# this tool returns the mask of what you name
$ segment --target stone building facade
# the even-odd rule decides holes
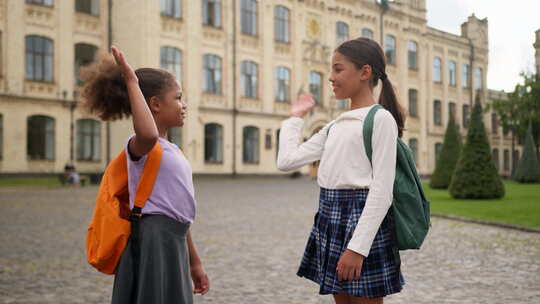
[[[199,0],[100,0],[78,1],[42,0],[5,0],[0,2],[0,174],[61,172],[66,163],[73,163],[80,172],[99,172],[121,150],[132,130],[130,121],[104,123],[84,112],[80,105],[79,67],[89,64],[98,53],[106,51],[111,43],[120,48],[134,67],[163,67],[174,73],[181,81],[188,105],[188,117],[185,127],[170,131],[169,138],[182,148],[197,174],[277,174],[276,161],[280,122],[288,116],[291,101],[301,89],[316,94],[318,105],[306,119],[304,134],[306,139],[348,107],[348,101],[334,99],[328,79],[332,52],[340,42],[362,36],[369,37],[381,43],[388,59],[387,74],[395,87],[398,98],[408,114],[404,139],[415,153],[419,170],[424,176],[433,172],[450,112],[454,115],[464,135],[473,100],[478,93],[483,103],[505,95],[487,90],[488,54],[488,21],[472,15],[462,24],[459,36],[427,26],[425,0],[395,0],[385,9],[376,0]],[[488,129],[493,129],[492,148],[502,155],[510,148],[510,138],[503,135],[491,113],[486,113],[485,122]],[[501,174],[508,174],[501,155],[499,166]]]

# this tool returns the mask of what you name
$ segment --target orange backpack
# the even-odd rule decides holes
[[[163,150],[158,140],[155,145],[149,153],[137,188],[133,211],[129,209],[129,201],[127,159],[126,151],[122,151],[107,167],[100,185],[92,220],[88,228],[86,243],[87,262],[99,271],[108,274],[114,274],[118,263],[123,252],[127,245],[131,232],[131,218],[140,218],[142,209],[151,193],[159,170]]]

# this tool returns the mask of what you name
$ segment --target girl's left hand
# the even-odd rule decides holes
[[[207,293],[208,292],[210,287],[209,284],[209,279],[202,266],[202,265],[191,266],[191,274],[194,286],[193,294],[199,294],[203,295]]]
[[[360,278],[364,257],[360,254],[348,249],[347,248],[338,261],[336,269],[339,281],[345,281],[357,280]]]

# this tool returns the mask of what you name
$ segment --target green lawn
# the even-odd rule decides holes
[[[457,200],[452,198],[447,190],[435,190],[430,188],[428,182],[424,183],[424,188],[427,197],[431,204],[431,212],[436,213],[452,215],[476,219],[511,224],[536,228],[540,228],[540,184],[521,184],[510,181],[505,181],[505,185],[506,193],[503,199],[495,200]]]
[[[0,178],[0,187],[56,187],[60,187],[61,185],[58,177],[40,177],[36,178],[22,177],[16,177],[12,178]]]

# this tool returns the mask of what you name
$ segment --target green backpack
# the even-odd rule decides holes
[[[393,196],[392,209],[395,222],[395,234],[398,250],[419,249],[423,242],[428,232],[430,225],[430,209],[429,202],[426,198],[419,178],[411,151],[399,137],[397,140],[397,149],[396,172],[393,190]],[[377,104],[370,109],[363,126],[363,136],[366,153],[371,163],[372,160],[372,139],[374,119],[376,111],[383,108],[381,105]]]

